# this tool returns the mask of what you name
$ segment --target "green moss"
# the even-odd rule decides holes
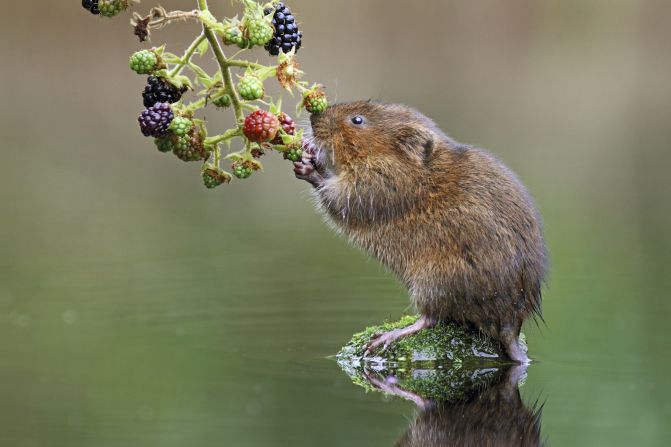
[[[391,344],[385,352],[366,359],[370,363],[384,363],[409,364],[418,362],[460,364],[504,362],[505,358],[501,344],[477,332],[472,332],[457,324],[440,324],[432,328],[425,329],[413,335],[402,338]],[[355,334],[336,356],[339,361],[361,361],[366,345],[370,340],[372,336],[376,334],[406,327],[417,321],[418,316],[405,316],[398,321],[385,323],[381,325],[370,327],[359,333]]]
[[[354,335],[336,356],[337,362],[355,384],[369,391],[381,391],[375,384],[375,378],[382,380],[393,378],[394,386],[425,398],[446,401],[460,400],[497,379],[509,363],[500,344],[479,333],[470,331],[457,324],[441,324],[401,339],[390,345],[385,352],[362,358],[366,345],[375,334],[409,326],[418,320],[418,316],[405,316],[398,321],[367,328],[363,331]]]

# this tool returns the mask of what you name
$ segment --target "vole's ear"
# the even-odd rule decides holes
[[[430,159],[433,154],[434,149],[435,145],[435,142],[433,138],[429,138],[424,142],[423,147],[423,154],[424,160],[425,162]]]
[[[404,125],[397,127],[396,132],[398,148],[405,152],[421,158],[425,162],[431,158],[435,145],[435,137],[432,133],[411,125]]]

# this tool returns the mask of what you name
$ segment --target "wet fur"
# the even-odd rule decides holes
[[[315,189],[318,204],[334,227],[393,271],[409,290],[412,302],[422,314],[435,320],[450,320],[472,325],[509,347],[516,343],[522,323],[530,316],[541,316],[541,288],[546,270],[546,251],[542,235],[540,218],[526,189],[512,172],[486,151],[457,143],[442,132],[429,118],[407,107],[369,102],[356,102],[332,106],[323,114],[312,118],[313,141],[317,149],[316,166],[324,180]],[[363,126],[352,125],[351,117],[362,115],[366,121]]]

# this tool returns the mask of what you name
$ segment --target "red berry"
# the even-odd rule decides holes
[[[289,135],[295,135],[296,126],[294,120],[289,116],[283,112],[278,115],[278,117],[281,127],[284,132]],[[270,142],[273,144],[280,145],[284,144],[281,136],[278,132],[278,135]]]
[[[259,109],[247,116],[244,124],[243,131],[245,135],[250,141],[260,143],[267,142],[274,139],[277,135],[280,124],[278,117],[267,111],[261,110]]]

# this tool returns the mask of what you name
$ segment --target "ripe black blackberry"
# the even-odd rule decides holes
[[[149,76],[147,80],[147,84],[142,94],[144,106],[148,108],[157,103],[167,103],[171,104],[180,100],[185,90],[185,89],[180,90],[168,82],[164,79],[153,76]]]
[[[162,136],[168,134],[172,120],[174,119],[174,114],[169,103],[157,103],[143,111],[138,120],[143,135],[148,137],[151,136],[157,138]]]
[[[100,14],[99,5],[99,4],[98,0],[82,0],[82,6],[93,14],[96,15]]]
[[[274,37],[264,47],[271,55],[276,56],[281,52],[288,53],[295,48],[296,52],[302,47],[302,33],[298,30],[298,26],[289,8],[282,3],[278,3],[275,7],[272,23],[275,29]],[[273,12],[270,7],[263,12],[267,15]]]

